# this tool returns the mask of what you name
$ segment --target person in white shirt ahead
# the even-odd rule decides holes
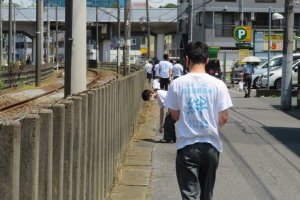
[[[158,66],[159,70],[160,82],[160,88],[167,91],[170,81],[170,77],[172,66],[172,65],[168,60],[168,55],[166,54],[163,55],[164,61],[160,61]]]
[[[180,60],[177,60],[175,65],[174,65],[172,69],[173,73],[173,80],[174,80],[180,76],[184,75],[183,74],[183,67],[180,63]]]
[[[189,74],[180,77],[172,81],[165,100],[165,106],[171,109],[171,115],[174,120],[178,120],[178,125],[176,145],[177,150],[176,163],[176,170],[177,178],[182,197],[185,200],[199,199],[204,200],[210,200],[212,199],[217,167],[219,162],[219,156],[222,149],[222,144],[220,138],[220,129],[224,126],[228,119],[228,108],[232,106],[232,102],[226,85],[220,80],[205,73],[205,65],[209,60],[209,51],[207,45],[201,42],[191,42],[185,48],[183,54],[185,59],[186,65],[190,72]]]
[[[148,82],[150,83],[152,78],[152,70],[153,64],[152,66],[153,61],[151,60],[148,61],[150,62],[146,64],[145,67],[147,75]]]

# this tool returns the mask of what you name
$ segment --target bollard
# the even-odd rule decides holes
[[[52,196],[53,200],[63,200],[63,178],[64,156],[64,143],[65,121],[65,105],[61,104],[54,104],[51,108],[53,112],[53,156],[52,177],[52,182],[53,186],[52,191]]]
[[[38,186],[39,164],[39,153],[40,131],[40,117],[35,114],[28,114],[21,122],[21,139],[20,174],[20,193],[19,200],[25,200],[29,199],[32,200],[38,200]]]
[[[19,192],[20,170],[20,150],[21,130],[21,126],[20,122],[16,121],[4,121],[0,127],[0,170],[0,195],[1,199],[10,200],[19,200]]]

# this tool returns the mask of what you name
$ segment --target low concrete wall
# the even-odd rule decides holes
[[[4,121],[0,126],[0,197],[6,200],[36,199],[41,200],[103,200],[112,187],[118,163],[122,161],[124,153],[137,126],[139,113],[143,104],[141,94],[144,89],[146,81],[145,71],[141,70],[109,84],[82,93],[68,100],[64,100],[47,109],[33,111],[20,121]]]

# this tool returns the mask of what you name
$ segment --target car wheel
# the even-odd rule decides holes
[[[253,86],[255,89],[260,88],[259,84],[258,83],[259,77],[258,77],[256,78],[255,78],[253,82]]]
[[[275,83],[275,89],[279,89],[280,91],[281,87],[281,78],[280,78],[276,80]]]

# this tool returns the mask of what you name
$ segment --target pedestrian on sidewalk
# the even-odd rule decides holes
[[[216,176],[216,172],[219,162],[219,156],[222,151],[222,145],[219,134],[220,129],[224,126],[228,119],[228,108],[232,106],[232,102],[227,88],[223,81],[209,75],[205,71],[205,65],[209,60],[209,52],[208,47],[205,43],[199,42],[191,42],[184,48],[184,58],[188,69],[190,73],[178,78],[171,83],[165,102],[165,106],[171,109],[171,115],[174,120],[179,120],[178,125],[176,146],[177,150],[176,163],[176,169],[177,179],[183,200],[211,200],[213,196],[213,190]]]
[[[173,120],[170,113],[170,109],[169,108],[165,118],[164,123],[163,124],[164,112],[164,103],[167,93],[167,91],[162,90],[158,90],[155,92],[153,92],[149,90],[144,90],[142,94],[142,97],[144,101],[153,101],[156,99],[160,108],[159,132],[162,133],[164,127],[164,135],[162,140],[160,140],[160,142],[167,143],[169,143],[173,141],[175,144],[176,140],[176,136],[175,127],[176,120]]]
[[[178,59],[177,61],[176,59],[176,64],[174,65],[172,69],[173,73],[173,80],[174,80],[179,77],[183,75],[183,66],[179,63],[182,62]]]
[[[147,75],[148,82],[151,83],[152,75],[152,70],[153,64],[152,66],[153,61],[151,60],[148,61],[150,62],[146,64],[145,67]]]
[[[244,64],[242,75],[242,81],[244,82],[243,89],[245,93],[245,96],[243,97],[248,98],[246,97],[250,98],[251,89],[252,75],[255,71],[253,66],[249,63],[251,62],[247,62],[245,66]],[[248,89],[248,94],[247,92]]]
[[[171,71],[171,70],[173,66],[168,60],[168,55],[166,54],[163,55],[164,60],[159,62],[158,69],[159,69],[160,83],[160,88],[167,91],[169,86],[171,76],[170,76],[172,72]]]

